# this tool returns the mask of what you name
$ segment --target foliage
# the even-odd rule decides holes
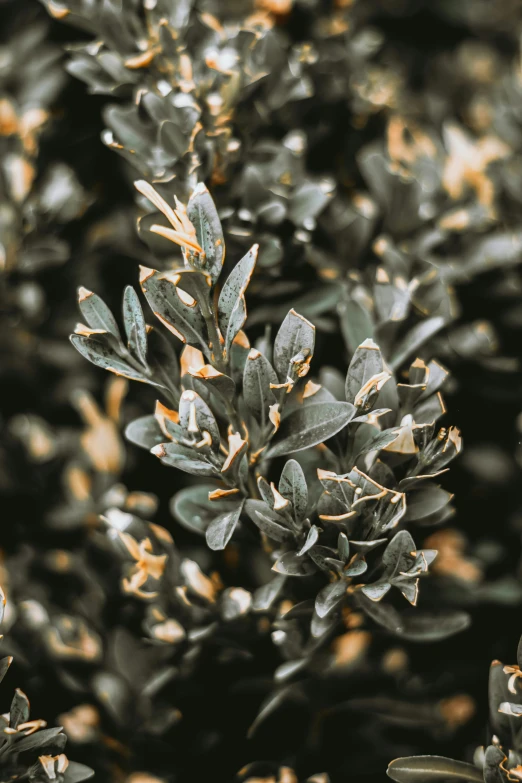
[[[520,11],[516,2],[379,0],[4,0],[0,5],[0,417],[0,486],[4,516],[0,578],[6,597],[3,675],[14,657],[14,674],[45,721],[29,721],[27,697],[18,689],[5,722],[0,757],[1,779],[78,781],[91,775],[121,783],[167,783],[206,778],[243,783],[335,783],[346,778],[379,781],[390,758],[389,775],[400,783],[424,779],[515,780],[520,776],[518,667],[491,666],[491,744],[469,764],[468,741],[485,716],[479,684],[485,660],[504,655],[512,643],[512,619],[520,604],[520,420],[520,164]],[[70,344],[64,337],[74,324],[74,288],[81,314]],[[62,755],[66,734],[77,763]]]
[[[518,780],[522,766],[521,762],[520,731],[517,720],[522,713],[520,690],[517,683],[520,676],[520,669],[522,645],[522,640],[519,644],[517,665],[505,666],[497,660],[493,661],[490,668],[489,683],[489,714],[491,737],[490,744],[486,747],[481,746],[476,749],[472,764],[436,756],[424,756],[396,759],[389,765],[388,776],[398,783],[414,783],[426,780],[455,780],[484,782],[510,780]]]

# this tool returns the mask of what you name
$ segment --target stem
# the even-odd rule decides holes
[[[223,355],[223,351],[221,343],[217,319],[209,299],[201,297],[200,304],[200,308],[207,327],[208,335],[211,346],[211,352],[212,358],[217,370],[222,373],[228,375],[228,364]],[[235,394],[233,400],[224,399],[225,408],[231,427],[243,437],[247,435],[245,428],[237,413],[237,400]],[[260,497],[254,472],[253,474],[250,464],[249,467],[247,485],[249,496],[255,499],[260,499]]]
[[[260,496],[257,484],[254,473],[251,472],[250,467],[249,469],[248,480],[247,484],[250,497],[254,499],[259,500]]]
[[[210,341],[213,359],[217,370],[225,374],[227,369],[223,354],[216,318],[209,301],[206,301],[202,296],[200,303],[200,307],[207,327],[208,335]]]

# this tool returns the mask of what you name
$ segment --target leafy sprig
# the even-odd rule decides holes
[[[348,597],[384,627],[415,636],[417,631],[403,627],[392,604],[379,603],[393,585],[414,606],[417,602],[419,578],[426,573],[437,552],[418,550],[410,534],[397,528],[405,521],[442,522],[451,512],[451,496],[437,485],[436,479],[461,448],[460,436],[455,428],[436,430],[436,422],[446,411],[439,391],[448,374],[438,362],[413,361],[405,381],[397,383],[394,372],[372,338],[364,340],[354,353],[345,379],[322,385],[308,379],[315,343],[315,326],[291,309],[279,328],[272,346],[264,339],[253,348],[243,330],[247,316],[245,294],[257,260],[256,244],[233,268],[226,280],[221,281],[225,248],[220,220],[208,190],[200,183],[185,206],[176,199],[174,208],[148,184],[140,180],[136,186],[170,222],[171,229],[154,224],[150,228],[181,247],[183,264],[163,272],[141,267],[140,284],[148,303],[161,326],[147,326],[139,298],[131,287],[125,291],[123,313],[125,344],[116,320],[99,296],[81,289],[78,303],[88,326],[79,326],[71,339],[76,348],[90,361],[114,373],[155,386],[166,402],[158,401],[154,413],[130,422],[126,437],[158,457],[163,464],[215,483],[184,489],[172,503],[179,522],[204,534],[211,550],[223,550],[231,540],[246,535],[249,519],[260,532],[260,541],[276,573],[286,577],[307,577],[322,573],[327,582],[315,599],[316,635],[325,637],[339,622],[338,610]],[[441,636],[465,626],[461,612],[455,623],[451,617],[441,624]],[[180,359],[161,327],[183,344]],[[274,481],[279,458],[291,456]],[[194,522],[193,503],[204,510]]]

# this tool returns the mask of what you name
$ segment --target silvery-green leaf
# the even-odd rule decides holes
[[[53,727],[55,728],[44,729],[29,735],[25,735],[21,732],[16,738],[16,752],[19,753],[36,748],[40,751],[51,750],[56,753],[61,752],[65,746],[67,739],[66,735],[62,733],[62,727]]]
[[[220,443],[220,435],[219,428],[213,413],[205,401],[195,392],[191,390],[185,390],[180,398],[179,407],[179,425],[185,433],[185,437],[190,438],[191,435],[199,439],[203,438],[203,432],[208,432],[211,438],[213,449],[218,450]]]
[[[292,358],[301,352],[312,356],[315,343],[315,327],[307,320],[292,309],[285,318],[276,336],[274,344],[274,365],[281,383],[286,383]]]
[[[438,486],[431,483],[426,482],[417,488],[412,490],[407,493],[406,514],[405,519],[409,521],[414,521],[423,519],[444,509],[451,500],[453,496],[445,490]]]
[[[187,215],[195,228],[198,241],[205,253],[204,271],[211,275],[212,283],[216,282],[221,272],[225,255],[225,246],[221,223],[213,200],[204,184],[199,182],[187,203]]]
[[[385,580],[381,582],[377,582],[373,584],[363,586],[361,589],[362,593],[373,602],[378,602],[388,593],[391,588],[391,584]]]
[[[278,574],[270,581],[263,585],[255,591],[253,598],[253,602],[252,606],[253,610],[259,612],[268,611],[278,597],[285,583],[285,577]]]
[[[360,576],[367,571],[368,565],[364,557],[360,555],[355,555],[344,571],[344,576],[352,578],[356,576]]]
[[[414,541],[409,532],[405,530],[401,530],[391,539],[382,556],[382,562],[389,578],[399,572],[407,570],[412,559],[411,553],[416,551],[416,546]]]
[[[294,516],[297,521],[301,521],[306,515],[308,503],[308,490],[305,476],[303,470],[300,465],[296,460],[291,459],[286,462],[281,474],[278,489],[281,495],[291,502]]]
[[[300,690],[296,690],[295,685],[290,685],[268,697],[263,703],[255,719],[248,730],[248,738],[252,737],[261,723],[274,712],[288,699],[297,696],[300,701],[304,701],[304,697]]]
[[[483,783],[483,775],[481,770],[471,764],[439,756],[416,756],[399,758],[391,762],[387,771],[388,776],[398,783],[429,783],[437,781],[444,783],[451,781],[462,783]]]
[[[339,311],[341,331],[346,345],[350,353],[354,352],[365,340],[373,338],[374,334],[374,325],[370,314],[357,300],[350,300],[339,305]]]
[[[243,502],[239,502],[232,510],[225,512],[217,517],[211,522],[206,531],[206,541],[210,549],[215,550],[223,550],[230,540],[238,523],[243,506]]]
[[[315,613],[312,616],[310,626],[310,631],[313,638],[318,639],[324,638],[328,634],[337,626],[341,623],[337,613],[331,612],[324,616],[321,617]]]
[[[29,719],[30,707],[28,698],[21,690],[17,688],[12,700],[9,712],[9,726],[15,730],[19,724],[24,723]]]
[[[195,300],[188,304],[187,295],[169,280],[161,277],[159,272],[152,270],[142,270],[140,282],[144,294],[152,310],[161,323],[182,341],[192,345],[199,345],[204,344],[205,322]]]
[[[161,330],[154,327],[147,333],[148,345],[148,363],[152,371],[155,378],[160,381],[163,387],[169,390],[170,394],[175,406],[177,406],[179,399],[179,385],[180,373],[179,362],[171,341]]]
[[[347,586],[345,582],[341,580],[337,580],[326,585],[318,594],[315,601],[315,611],[319,617],[324,617],[342,601],[346,593]]]
[[[160,459],[163,464],[193,475],[206,476],[215,476],[219,474],[219,470],[206,460],[197,450],[193,449],[173,443],[162,443],[152,449],[152,453]]]
[[[100,329],[110,334],[121,344],[121,335],[116,321],[110,309],[100,297],[94,293],[83,288],[80,288],[78,294],[78,301],[80,310],[88,325],[93,329]]]
[[[205,301],[208,300],[212,284],[210,275],[203,271],[191,268],[183,267],[175,270],[174,273],[179,277],[178,284],[181,289],[190,295],[199,302],[201,300]]]
[[[206,365],[195,372],[190,372],[196,390],[208,395],[209,390],[217,394],[220,401],[233,399],[236,391],[236,387],[232,378],[225,374],[217,371],[210,365]]]
[[[373,438],[370,438],[364,446],[359,450],[358,455],[359,456],[375,451],[382,450],[395,441],[400,435],[400,428],[389,428],[391,429],[384,430],[380,432],[376,432]]]
[[[298,556],[302,556],[312,548],[316,543],[319,537],[320,527],[319,529],[316,525],[312,525],[309,530],[305,542],[299,551],[297,552]]]
[[[127,286],[124,293],[123,308],[124,325],[128,343],[128,348],[142,363],[146,364],[147,354],[147,336],[146,325],[144,316],[140,301],[133,287]]]
[[[340,559],[347,563],[350,553],[350,543],[345,533],[342,532],[338,534],[337,547]]]
[[[132,443],[140,447],[150,451],[153,447],[165,441],[165,436],[160,427],[156,419],[153,415],[147,415],[138,418],[129,423],[125,430],[125,437]]]
[[[367,615],[379,625],[392,633],[397,634],[403,630],[404,623],[402,618],[398,611],[392,606],[385,602],[380,602],[375,599],[371,600],[361,591],[357,591],[357,601],[359,605]]]
[[[257,527],[269,537],[281,542],[289,540],[293,537],[291,530],[283,524],[276,512],[272,511],[263,501],[248,499],[245,504],[245,511]]]
[[[118,356],[111,348],[100,341],[91,337],[86,337],[82,335],[73,334],[70,338],[71,342],[79,353],[92,363],[115,374],[128,379],[147,383],[156,386],[160,386],[160,384],[153,381],[137,371]]]
[[[285,662],[277,667],[274,672],[274,679],[276,683],[283,683],[288,680],[294,675],[303,669],[308,665],[308,660],[304,658]]]
[[[380,349],[372,339],[368,339],[359,345],[354,353],[349,366],[346,378],[345,391],[347,401],[353,402],[356,396],[363,386],[373,377],[380,374],[384,371],[384,362]]]
[[[306,557],[300,557],[294,552],[287,552],[281,556],[273,566],[272,569],[278,573],[285,575],[302,577],[307,576],[315,572],[314,564]]]
[[[170,501],[170,511],[180,524],[193,532],[203,535],[210,524],[216,516],[216,512],[220,510],[223,506],[218,502],[209,500],[209,493],[216,489],[216,486],[211,484],[200,484],[185,488],[175,494]]]
[[[292,196],[290,208],[289,217],[296,225],[303,225],[307,220],[316,218],[328,202],[330,198],[330,194],[327,189],[322,188],[318,183],[307,181],[298,187],[294,192]]]
[[[412,328],[396,348],[390,360],[390,366],[395,370],[407,359],[412,357],[418,349],[439,331],[442,329],[446,322],[445,318],[441,316],[435,316],[421,321]]]
[[[401,627],[398,632],[401,637],[412,641],[429,643],[442,640],[462,631],[469,627],[472,618],[465,612],[458,610],[442,610],[438,612],[427,612],[416,609],[402,619]]]
[[[83,764],[73,761],[69,761],[67,768],[63,774],[63,783],[81,783],[81,781],[88,780],[94,776],[94,770]]]
[[[421,399],[426,398],[438,391],[443,386],[449,375],[449,373],[440,363],[435,360],[431,360],[428,365],[428,372],[429,370],[428,380],[425,391],[421,394]]]
[[[325,441],[334,436],[346,426],[353,417],[356,408],[348,402],[335,402],[314,403],[300,409],[295,410],[287,417],[282,420],[276,441],[267,453],[267,457],[275,457],[293,453],[309,448]]]
[[[258,251],[258,245],[254,245],[233,269],[222,288],[218,303],[218,318],[220,330],[224,339],[224,353],[228,356],[232,342],[245,323],[246,317],[246,304],[244,295],[256,263]]]
[[[243,382],[243,396],[248,407],[261,424],[266,424],[269,419],[269,407],[275,403],[275,396],[269,384],[277,384],[278,380],[275,372],[268,360],[259,351],[252,349],[249,353],[244,367]]]
[[[12,656],[7,656],[0,660],[0,682],[2,681],[10,666],[13,660]],[[0,615],[4,613],[2,611],[3,609],[3,600],[0,604]],[[0,616],[0,623],[3,617]]]

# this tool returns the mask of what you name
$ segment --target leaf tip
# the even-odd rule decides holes
[[[140,264],[139,271],[139,281],[142,286],[146,281],[149,278],[154,274],[155,270],[144,266]]]
[[[78,289],[78,302],[80,303],[84,301],[88,298],[93,295],[93,292],[82,286],[81,285]]]

